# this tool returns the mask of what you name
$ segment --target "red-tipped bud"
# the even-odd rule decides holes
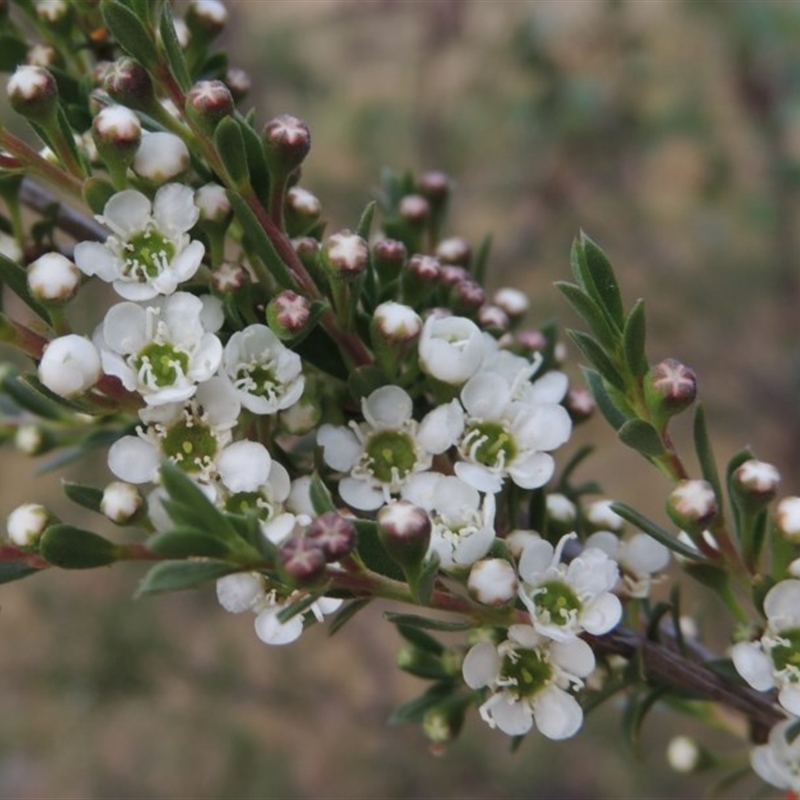
[[[666,509],[669,516],[678,527],[694,535],[698,535],[714,520],[718,512],[718,504],[712,485],[704,480],[684,480],[679,482],[668,497]]]
[[[291,241],[293,248],[303,264],[303,265],[312,270],[316,269],[319,261],[320,247],[320,243],[312,237],[306,236],[293,239]]]
[[[353,280],[361,275],[368,268],[370,255],[367,242],[361,237],[348,230],[344,230],[327,238],[322,247],[321,253],[323,266],[332,278],[346,281]]]
[[[410,258],[406,266],[406,272],[409,276],[418,281],[425,284],[431,284],[436,282],[440,279],[441,267],[438,259],[426,255],[416,254]]]
[[[311,136],[307,124],[299,118],[289,115],[282,115],[273,119],[266,124],[263,136],[267,154],[272,166],[285,175],[300,165],[310,151],[311,143]]]
[[[507,315],[500,307],[490,304],[485,304],[478,310],[477,320],[482,329],[494,334],[501,334],[508,330],[510,325],[510,321]]]
[[[435,255],[443,265],[457,265],[465,267],[469,265],[471,257],[471,249],[469,244],[463,237],[453,237],[442,240],[436,248]]]
[[[486,297],[483,287],[477,282],[471,279],[459,281],[451,290],[450,293],[453,309],[456,314],[471,316],[484,304]]]
[[[765,506],[775,497],[781,477],[777,468],[768,463],[754,459],[750,459],[739,466],[734,472],[732,478],[732,487],[742,505],[753,511],[759,510]]]
[[[564,400],[564,405],[572,420],[576,424],[586,421],[593,415],[596,409],[596,405],[593,397],[590,391],[583,387],[570,387]]]
[[[227,23],[228,13],[223,3],[218,0],[192,0],[185,14],[185,22],[192,36],[204,42],[209,42],[218,36],[222,31]]]
[[[683,411],[693,403],[697,394],[697,381],[694,371],[675,359],[667,359],[652,367],[645,379],[645,391],[648,402],[653,412],[664,420]]]
[[[209,183],[199,188],[195,194],[195,203],[200,213],[200,221],[214,225],[227,225],[232,218],[232,208],[225,189],[221,184]]]
[[[114,62],[106,71],[103,87],[110,97],[122,105],[136,110],[149,111],[155,106],[156,100],[151,79],[147,71],[143,66],[131,58],[123,57]]]
[[[300,584],[313,584],[323,575],[327,561],[321,547],[315,542],[307,538],[292,538],[280,547],[280,559],[284,572],[294,581]]]
[[[9,80],[7,86],[8,95],[12,108],[23,117],[39,124],[47,125],[54,120],[58,106],[58,90],[56,82],[52,74],[43,67],[24,65],[18,68]]]
[[[48,68],[58,63],[59,59],[59,55],[57,50],[53,46],[46,43],[37,43],[28,49],[26,57],[27,64],[44,68]]]
[[[430,201],[437,205],[440,204],[448,198],[451,191],[451,182],[449,178],[445,173],[438,171],[432,171],[423,174],[419,180],[419,191],[423,195]]]
[[[542,352],[546,349],[548,342],[546,337],[541,331],[533,329],[529,329],[520,331],[516,334],[516,341],[523,351],[530,353]]]
[[[529,307],[529,301],[526,294],[512,287],[503,287],[494,294],[493,302],[505,311],[513,321],[523,316],[527,311]]]
[[[101,110],[93,120],[92,129],[92,136],[99,155],[112,172],[116,170],[123,176],[128,167],[132,164],[142,140],[142,130],[140,121],[136,114],[125,106],[113,105]]]
[[[390,239],[383,239],[375,244],[373,248],[373,263],[380,278],[385,284],[398,277],[407,259],[407,248],[401,241]]]
[[[307,298],[289,290],[284,290],[274,297],[268,304],[266,312],[267,322],[270,328],[280,339],[287,340],[295,338],[304,332],[311,319],[312,304]]]
[[[215,292],[221,294],[237,291],[249,283],[250,279],[249,275],[246,269],[240,265],[236,265],[225,262],[218,267],[211,275],[211,285]]]
[[[185,110],[188,117],[203,130],[208,133],[213,132],[219,122],[234,113],[234,99],[227,85],[219,80],[204,80],[196,83],[189,91],[186,98]]]
[[[334,512],[328,512],[314,519],[306,533],[306,538],[320,548],[329,562],[340,560],[350,554],[356,546],[357,536],[356,528],[353,521]]]
[[[381,508],[377,516],[379,535],[386,551],[406,572],[418,569],[426,555],[429,545],[432,526],[430,518],[425,510],[401,499]]]
[[[401,218],[414,225],[423,224],[430,214],[430,204],[423,196],[415,194],[404,196],[400,201],[398,208],[398,213]]]
[[[235,102],[238,103],[249,93],[252,87],[252,81],[247,72],[239,68],[230,68],[223,79],[230,90]]]
[[[65,0],[47,0],[44,2],[40,1],[35,3],[35,9],[37,16],[42,23],[47,27],[57,31],[64,32],[69,30],[72,20],[72,13],[73,9],[70,3]]]
[[[463,267],[454,265],[445,264],[441,266],[440,275],[440,280],[443,285],[448,288],[452,288],[461,282],[470,279],[469,272]]]

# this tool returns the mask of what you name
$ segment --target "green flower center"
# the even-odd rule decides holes
[[[794,630],[782,631],[779,635],[780,639],[785,640],[788,644],[779,644],[772,648],[770,654],[776,669],[779,671],[789,668],[800,670],[800,629],[792,629]]]
[[[546,687],[552,677],[553,671],[552,667],[537,650],[524,649],[515,651],[506,655],[503,659],[501,667],[501,679],[515,682],[515,691],[521,696],[529,697],[533,696]]]
[[[370,437],[365,447],[366,465],[372,474],[380,481],[384,483],[391,483],[396,479],[402,479],[412,471],[417,461],[416,452],[413,439],[407,434],[396,431],[379,431]]]
[[[176,251],[175,245],[156,230],[146,229],[131,236],[124,246],[124,273],[134,277],[143,282],[156,277],[168,267],[175,255]]]
[[[274,399],[277,393],[277,389],[280,385],[270,364],[245,364],[238,366],[234,383],[236,388],[249,394]]]
[[[576,594],[567,584],[557,581],[553,581],[544,584],[536,589],[532,599],[538,612],[545,618],[558,625],[566,625],[574,615],[581,611],[582,605]]]
[[[189,364],[189,356],[169,343],[160,344],[152,341],[142,349],[134,359],[134,366],[146,383],[153,384],[159,387],[169,386],[175,383],[178,377],[186,374]]]
[[[261,493],[256,491],[250,492],[241,492],[230,495],[225,502],[225,510],[232,514],[245,515],[252,512],[260,519],[267,521],[273,516],[273,509],[271,505]]]
[[[464,440],[470,456],[474,461],[485,466],[502,468],[511,462],[517,454],[517,448],[513,437],[502,424],[494,422],[480,422],[471,425]]]
[[[218,442],[208,426],[198,422],[194,417],[177,422],[169,427],[161,443],[162,449],[166,456],[190,473],[199,472],[211,464],[218,451]]]

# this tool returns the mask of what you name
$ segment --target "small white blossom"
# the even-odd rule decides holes
[[[183,140],[176,135],[168,132],[150,132],[143,135],[140,145],[133,162],[132,166],[137,175],[157,184],[162,184],[179,176],[187,170],[191,162],[189,151]]]
[[[218,222],[226,219],[231,213],[231,205],[224,186],[214,183],[209,183],[198,189],[195,194],[195,203],[199,211],[201,219],[205,221]]]
[[[598,531],[587,538],[585,548],[599,548],[620,565],[625,592],[628,596],[640,598],[648,597],[653,580],[653,576],[667,568],[670,562],[670,551],[663,545],[645,533],[637,533],[624,540],[611,531]]]
[[[553,642],[540,635],[531,626],[513,625],[508,629],[508,638],[498,646],[484,641],[474,645],[466,655],[462,669],[465,681],[471,689],[487,687],[492,693],[479,709],[481,717],[490,725],[511,736],[525,735],[535,725],[544,736],[554,740],[566,739],[574,735],[582,725],[583,713],[581,707],[568,690],[573,687],[581,688],[595,666],[594,654],[588,644],[579,638],[564,642]]]
[[[36,544],[43,533],[52,520],[51,516],[45,507],[39,504],[31,503],[26,503],[15,508],[9,515],[6,523],[8,540],[16,546],[25,548]]]
[[[164,298],[153,298],[145,306],[126,301],[111,307],[95,334],[95,340],[101,352],[104,372],[119,378],[127,390],[140,392],[148,406],[185,401],[196,392],[197,384],[209,380],[216,371],[222,360],[222,345],[216,335],[204,326],[204,321],[210,320],[212,328],[220,321],[212,314],[205,313],[207,305],[199,298],[186,292],[179,292]]]
[[[467,585],[470,595],[481,604],[490,606],[499,607],[506,605],[512,601],[517,593],[519,584],[514,567],[506,559],[495,558],[480,560],[473,564],[469,574]]]
[[[130,189],[117,193],[109,199],[99,220],[113,231],[105,242],[80,242],[75,249],[75,262],[83,273],[112,283],[117,293],[127,300],[142,301],[173,293],[180,283],[193,277],[200,265],[206,248],[200,241],[190,239],[188,232],[197,222],[198,212],[191,188],[173,183],[160,187],[152,204],[143,193]]]
[[[478,371],[484,356],[484,342],[483,335],[477,325],[467,318],[454,316],[444,318],[432,315],[424,322],[418,346],[420,365],[424,372],[444,382],[457,385],[463,384]]]
[[[258,604],[262,603],[266,594],[265,589],[264,577],[258,573],[252,572],[250,573],[237,573],[225,576],[217,580],[216,589],[218,601],[227,612],[236,614],[255,609]]]
[[[54,393],[66,398],[79,396],[95,385],[102,375],[101,356],[96,346],[85,337],[74,334],[69,334],[53,340],[47,345],[38,367],[39,380]]]
[[[561,538],[556,548],[545,540],[532,541],[523,551],[519,564],[519,573],[523,583],[519,591],[520,597],[530,614],[534,628],[543,635],[561,642],[578,636],[584,631],[596,635],[602,635],[616,626],[621,617],[622,609],[620,601],[611,591],[617,583],[619,572],[617,564],[598,548],[586,548],[568,564],[561,563],[563,548],[575,534],[570,534]]]
[[[137,488],[131,484],[120,481],[113,481],[105,487],[100,505],[101,512],[108,518],[117,523],[125,523],[132,519],[144,505],[144,499]]]
[[[586,519],[595,527],[600,530],[616,532],[620,532],[624,525],[624,519],[614,512],[610,507],[613,501],[608,499],[594,501],[586,508],[585,513]]]
[[[529,304],[527,295],[519,290],[511,287],[503,287],[496,292],[493,298],[493,303],[499,307],[511,317],[514,318],[521,316],[528,310]]]
[[[557,522],[566,525],[571,525],[576,521],[577,512],[575,504],[564,495],[559,493],[552,492],[547,494],[546,501],[546,506],[548,517]]]
[[[800,790],[800,737],[790,735],[798,720],[791,719],[777,723],[771,730],[766,744],[755,747],[751,752],[750,760],[753,769],[762,780],[781,790],[790,790],[796,795]]]

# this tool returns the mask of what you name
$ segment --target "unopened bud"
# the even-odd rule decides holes
[[[13,544],[22,548],[29,548],[35,546],[46,529],[53,521],[53,517],[45,507],[39,504],[28,503],[19,506],[10,513],[7,519],[7,538]]]
[[[29,65],[47,68],[55,65],[58,61],[58,51],[51,45],[44,43],[37,43],[28,49],[26,57],[26,61]]]
[[[463,695],[454,694],[426,710],[422,723],[423,731],[427,738],[435,745],[445,745],[452,741],[459,735],[464,722],[467,703]]]
[[[252,81],[247,72],[239,68],[230,68],[223,79],[230,90],[235,102],[239,102],[248,94],[252,87]]]
[[[410,258],[406,266],[406,274],[414,279],[414,280],[424,284],[430,284],[438,281],[440,277],[441,267],[438,259],[426,255],[416,254]]]
[[[144,67],[131,58],[123,57],[114,62],[105,72],[103,87],[110,97],[122,105],[136,110],[151,111],[156,101],[151,79]]]
[[[424,222],[430,214],[430,205],[426,199],[420,195],[414,194],[404,196],[400,201],[398,208],[399,216],[411,224],[418,225]]]
[[[285,206],[286,229],[290,236],[306,233],[315,226],[319,219],[322,210],[322,206],[319,200],[314,194],[302,188],[294,186],[286,193]]]
[[[471,255],[471,249],[469,244],[463,237],[451,237],[441,241],[436,248],[435,254],[442,264],[457,265],[464,267],[469,266]]]
[[[322,416],[322,410],[319,402],[309,398],[302,397],[297,402],[279,413],[279,422],[281,429],[292,435],[301,436],[309,433],[318,426]]]
[[[373,262],[379,277],[384,284],[391,282],[399,276],[407,258],[407,250],[405,244],[397,240],[391,239],[383,239],[375,244],[373,248]]]
[[[523,292],[511,287],[503,287],[494,294],[493,301],[496,305],[500,306],[512,319],[517,319],[523,316],[527,311],[529,307],[529,301],[527,295]]]
[[[357,536],[356,527],[352,520],[333,512],[327,512],[313,520],[306,533],[306,538],[320,548],[329,562],[340,560],[350,554],[356,546]]]
[[[389,301],[379,305],[375,310],[371,323],[373,334],[388,342],[397,343],[409,343],[418,339],[422,329],[422,319],[411,307],[393,301]]]
[[[732,478],[732,486],[736,492],[738,499],[751,510],[756,510],[765,506],[775,497],[781,477],[777,468],[768,463],[754,459],[750,459],[739,466],[734,472]]]
[[[121,525],[128,524],[138,517],[139,513],[144,507],[144,499],[137,487],[131,484],[120,481],[113,481],[105,487],[100,505],[101,512],[111,521]]]
[[[311,136],[307,124],[299,118],[289,115],[282,115],[273,119],[266,124],[263,136],[267,154],[273,168],[277,168],[282,174],[287,175],[295,168],[300,165],[310,151],[311,143]]]
[[[495,607],[501,607],[510,603],[517,597],[518,583],[516,571],[512,565],[504,559],[485,559],[475,563],[470,570],[467,586],[469,594],[478,602],[484,605]]]
[[[189,168],[191,161],[189,151],[183,140],[175,134],[164,132],[152,132],[144,135],[132,165],[136,174],[156,184],[163,184],[179,176]]]
[[[321,252],[323,266],[333,278],[345,280],[352,280],[358,277],[367,269],[369,262],[369,250],[366,240],[348,230],[344,230],[327,238],[323,244]]]
[[[529,353],[535,353],[544,351],[547,347],[548,341],[546,337],[541,331],[533,329],[526,329],[517,333],[516,340],[519,346],[525,351]]]
[[[645,379],[645,392],[648,403],[653,411],[664,420],[683,411],[693,403],[697,394],[697,383],[694,371],[675,359],[667,359],[652,367]]]
[[[431,171],[422,175],[418,184],[420,193],[437,206],[445,201],[449,196],[451,189],[451,183],[449,178],[445,173],[438,171]]]
[[[32,456],[38,455],[47,451],[54,445],[53,438],[46,429],[36,424],[25,424],[18,427],[14,435],[14,444],[17,450],[25,455]]]
[[[694,739],[686,736],[676,736],[669,743],[667,749],[667,760],[671,768],[678,773],[687,774],[691,773],[697,770],[700,765],[702,760],[701,751]]]
[[[186,11],[185,18],[186,25],[193,37],[199,37],[202,42],[210,42],[220,34],[225,27],[228,17],[228,11],[220,0],[192,0]]]
[[[484,304],[486,297],[484,289],[478,282],[471,279],[459,281],[451,290],[450,296],[454,313],[458,314],[473,315]]]
[[[68,27],[71,20],[71,9],[69,4],[64,0],[36,0],[35,9],[38,18],[49,27],[62,30],[66,27]]]
[[[215,183],[209,183],[199,188],[195,193],[194,201],[199,211],[199,219],[203,222],[215,224],[227,224],[232,216],[232,208],[224,187]]]
[[[570,387],[564,400],[564,406],[572,419],[573,423],[577,424],[588,420],[594,413],[596,409],[596,405],[593,396],[589,390],[583,387]]]
[[[39,379],[46,387],[58,395],[67,398],[79,396],[96,384],[102,374],[100,355],[94,344],[88,338],[73,334],[68,334],[51,341],[46,347],[38,368]]]
[[[267,306],[266,315],[267,322],[271,330],[282,340],[290,340],[303,333],[310,322],[312,309],[311,302],[305,297],[290,290],[284,290],[274,297]]]
[[[471,279],[469,273],[464,267],[456,265],[442,264],[439,275],[439,279],[443,286],[450,288],[454,287],[463,281]]]
[[[222,294],[239,290],[250,281],[249,275],[246,269],[240,265],[225,262],[212,272],[210,279],[211,285],[215,292]]]
[[[123,174],[132,163],[140,147],[142,138],[142,128],[138,117],[132,110],[120,105],[114,105],[101,109],[92,123],[92,137],[98,153],[109,168],[118,170]]]
[[[301,584],[308,584],[316,582],[324,573],[327,560],[321,547],[315,542],[307,538],[292,538],[280,547],[280,560],[284,571],[294,581]]]
[[[377,517],[379,536],[387,552],[405,570],[413,570],[419,567],[425,557],[429,545],[432,526],[430,518],[425,510],[407,501],[400,500],[384,506],[379,510]]]
[[[489,304],[484,304],[478,311],[477,320],[481,328],[484,330],[497,335],[501,334],[508,330],[510,323],[509,317],[502,309],[495,305]]]
[[[778,504],[775,516],[777,526],[779,531],[783,536],[791,541],[796,542],[800,541],[800,497],[793,496],[782,499]]]
[[[187,93],[185,108],[187,116],[204,131],[208,133],[213,132],[220,121],[234,113],[234,102],[233,97],[227,85],[219,80],[204,80],[196,83]]]
[[[217,580],[216,588],[218,601],[225,610],[231,613],[241,613],[255,608],[265,598],[264,578],[258,573],[236,573]]]
[[[52,123],[55,117],[58,106],[58,90],[56,82],[53,76],[47,69],[37,66],[23,65],[18,67],[9,80],[7,86],[8,95],[12,108],[18,113],[28,119],[39,124],[46,125]]]
[[[668,497],[666,508],[668,514],[676,525],[692,534],[697,534],[704,530],[717,515],[718,507],[716,496],[710,483],[704,480],[681,480]]]
[[[552,533],[556,533],[560,535],[570,532],[574,530],[577,516],[577,510],[575,504],[563,494],[553,492],[548,494],[546,498],[546,506],[548,521],[548,530]]]
[[[58,252],[51,252],[43,255],[28,266],[27,283],[31,294],[39,300],[46,303],[62,304],[74,297],[80,285],[81,274],[74,263]]]
[[[611,507],[613,501],[609,500],[598,500],[591,503],[585,511],[585,517],[594,530],[600,530],[616,532],[621,532],[624,526],[624,519],[614,512]]]

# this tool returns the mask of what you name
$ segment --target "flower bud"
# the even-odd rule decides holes
[[[428,550],[432,526],[428,514],[421,508],[407,501],[400,500],[384,506],[378,511],[377,518],[379,536],[387,552],[405,571],[417,569],[421,564]]]
[[[26,56],[26,63],[33,66],[48,68],[56,64],[59,59],[58,51],[51,45],[44,43],[37,43],[28,49]]]
[[[494,607],[501,607],[510,603],[517,597],[518,581],[515,569],[506,559],[485,559],[475,563],[471,568],[467,584],[467,588],[471,597],[481,604]]]
[[[56,82],[52,74],[43,67],[24,65],[18,67],[9,80],[7,86],[8,95],[12,108],[23,117],[42,125],[49,125],[55,120],[58,104],[58,90]]]
[[[464,722],[467,703],[463,695],[453,694],[425,711],[422,722],[423,731],[427,738],[435,745],[444,745],[452,741],[459,735]]]
[[[400,345],[414,342],[419,338],[422,328],[422,318],[409,306],[392,301],[388,301],[381,304],[375,309],[371,322],[371,328],[373,344],[378,340],[390,345]]]
[[[225,262],[212,272],[210,279],[211,285],[214,291],[221,294],[237,291],[247,284],[250,280],[247,270],[242,265],[236,265]]]
[[[424,197],[416,194],[404,196],[399,202],[398,211],[399,216],[409,223],[415,226],[423,224],[429,216],[431,210],[430,205]]]
[[[309,269],[313,270],[317,269],[320,250],[320,243],[312,237],[306,236],[297,238],[291,240],[293,248],[303,264]]]
[[[320,579],[324,573],[327,561],[323,550],[318,543],[303,537],[290,539],[280,547],[280,560],[284,571],[292,580],[300,584],[309,584],[314,583]]]
[[[321,252],[322,264],[332,278],[348,281],[358,278],[367,268],[369,264],[369,250],[366,240],[348,230],[344,230],[327,238],[323,244]]]
[[[66,398],[79,396],[95,385],[102,375],[100,355],[94,344],[85,337],[74,334],[68,334],[51,341],[46,347],[38,368],[38,376],[43,385],[56,394]]]
[[[704,480],[682,480],[676,486],[668,497],[666,508],[668,514],[676,525],[691,534],[698,534],[705,529],[716,516],[718,511],[717,501],[712,485]]]
[[[200,221],[217,225],[227,225],[232,217],[232,208],[224,187],[215,183],[208,183],[198,189],[195,193],[194,201],[199,211],[199,217]]]
[[[694,371],[675,359],[666,359],[650,369],[645,378],[645,395],[650,408],[664,423],[668,418],[681,412],[690,406],[695,400],[697,393],[697,383]]]
[[[189,168],[191,161],[189,151],[183,140],[175,134],[164,132],[145,133],[133,162],[133,168],[137,175],[156,184],[163,184],[179,176]]]
[[[737,497],[745,507],[752,511],[759,510],[765,506],[775,497],[781,477],[777,468],[768,463],[754,459],[750,459],[739,466],[734,472],[732,478],[732,487],[736,493]]]
[[[449,178],[445,173],[438,171],[431,171],[422,175],[418,183],[420,193],[436,206],[440,205],[448,199],[451,191],[451,183]]]
[[[268,159],[271,166],[282,174],[287,175],[294,169],[300,165],[308,154],[311,146],[311,136],[307,124],[299,118],[289,115],[282,115],[273,119],[266,124],[263,136]]]
[[[533,329],[527,329],[516,333],[516,339],[517,343],[526,353],[539,353],[546,349],[548,342],[546,337],[541,331]]]
[[[73,262],[57,252],[50,252],[43,255],[29,265],[27,275],[28,288],[33,296],[44,303],[62,304],[74,297],[80,285],[81,274]]]
[[[53,520],[52,514],[41,504],[28,503],[16,507],[7,518],[7,536],[9,541],[18,547],[25,548],[34,547],[43,533]]]
[[[137,487],[129,483],[114,480],[105,487],[100,505],[101,512],[114,523],[121,525],[127,524],[135,520],[144,507],[144,499]]]
[[[459,385],[464,383],[477,372],[484,358],[485,350],[483,335],[478,327],[464,316],[439,317],[432,315],[425,320],[418,348],[421,369],[427,374],[446,383]]]
[[[510,326],[510,320],[504,311],[496,305],[488,304],[484,304],[478,311],[477,318],[478,322],[482,329],[495,335],[499,335],[507,331]]]
[[[103,87],[110,97],[118,103],[126,107],[147,112],[151,110],[157,102],[155,96],[151,79],[145,68],[133,59],[124,57],[117,60],[106,70],[103,83]]]
[[[778,504],[775,516],[777,526],[780,533],[787,539],[793,542],[800,542],[800,497],[793,496],[782,499]]]
[[[35,10],[39,19],[48,27],[58,31],[65,31],[69,29],[72,18],[72,9],[66,0],[37,0],[35,4]]]
[[[322,415],[322,410],[319,402],[311,398],[302,397],[288,408],[279,412],[279,422],[281,429],[292,435],[301,436],[309,433],[318,426]]]
[[[227,612],[234,613],[241,613],[253,609],[263,600],[265,593],[263,577],[258,573],[236,573],[217,580],[216,588],[218,601]]]
[[[548,494],[546,498],[546,506],[548,522],[548,531],[557,533],[559,536],[574,530],[577,516],[577,510],[575,504],[563,494],[553,492]]]
[[[373,263],[380,279],[385,285],[398,277],[407,258],[407,248],[402,242],[392,239],[383,239],[375,244],[373,248]]]
[[[234,102],[232,94],[226,84],[219,80],[204,80],[196,83],[189,91],[186,98],[185,109],[188,118],[206,133],[212,133],[220,121],[234,112]]]
[[[238,103],[248,94],[252,87],[252,81],[249,75],[243,69],[237,68],[230,68],[224,77],[224,81],[230,90],[235,102]]]
[[[570,387],[564,400],[564,406],[569,414],[574,424],[578,424],[587,420],[591,417],[596,409],[596,405],[593,396],[589,390],[583,387]]]
[[[185,14],[185,22],[192,36],[205,43],[210,42],[220,34],[227,23],[228,13],[223,3],[218,0],[192,0]]]
[[[529,301],[526,294],[512,287],[503,287],[495,292],[493,302],[505,311],[511,319],[515,320],[523,316],[528,311],[529,305]]]
[[[609,500],[598,500],[591,503],[585,511],[585,517],[594,530],[599,530],[610,531],[618,533],[622,531],[625,523],[624,519],[614,512],[610,507],[613,501]]]
[[[295,185],[286,193],[285,204],[285,211],[286,229],[290,236],[302,234],[313,228],[319,219],[322,209],[319,199],[312,193]]]
[[[440,267],[439,279],[443,286],[449,288],[453,288],[463,281],[470,279],[469,272],[462,266],[445,264]]]
[[[29,456],[39,455],[49,450],[55,443],[53,435],[45,428],[37,424],[24,424],[17,427],[14,437],[14,445],[19,452]]]
[[[469,244],[463,237],[451,237],[440,241],[436,249],[435,255],[443,265],[458,265],[464,267],[468,267],[471,259],[471,249]]]
[[[123,181],[128,167],[132,164],[141,144],[142,138],[141,124],[136,114],[125,106],[115,105],[101,109],[92,123],[92,137],[98,153],[113,175],[116,174]]]
[[[282,340],[290,340],[304,333],[311,320],[312,305],[308,299],[290,290],[284,290],[270,300],[266,310],[266,319],[271,330]]]
[[[306,537],[321,549],[328,562],[337,561],[349,555],[356,546],[357,536],[356,527],[352,520],[333,512],[327,512],[313,520],[306,533]]]
[[[467,279],[459,282],[451,289],[450,294],[452,309],[456,314],[465,314],[471,316],[484,304],[486,297],[483,287],[477,282],[471,279]]]

